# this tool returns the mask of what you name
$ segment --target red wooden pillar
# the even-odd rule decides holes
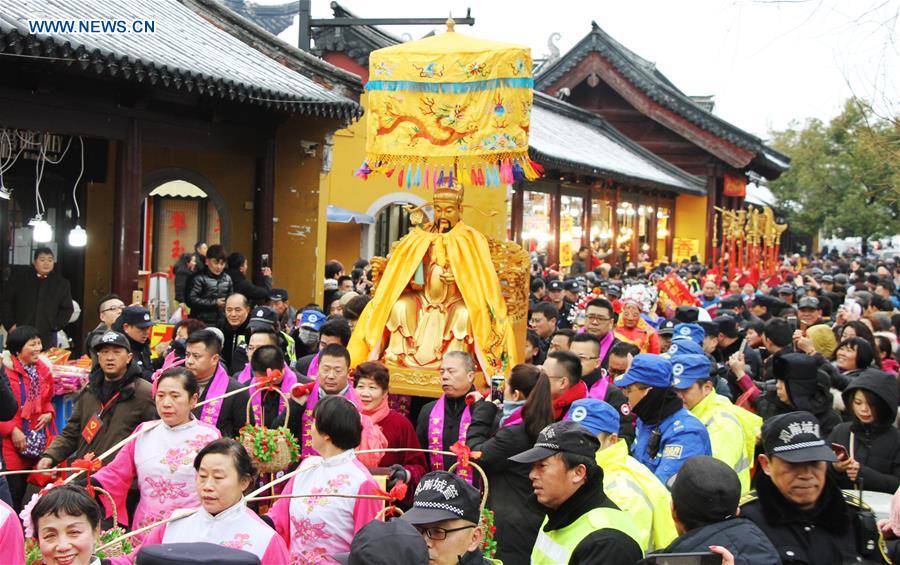
[[[635,265],[639,264],[640,247],[639,242],[640,218],[638,211],[641,200],[639,194],[632,204],[631,229],[632,229],[631,248],[631,260]]]
[[[619,265],[619,201],[620,193],[619,188],[617,185],[615,194],[610,202],[610,208],[612,208],[612,230],[613,234],[612,241],[612,248],[613,252],[609,262],[610,265]]]
[[[275,139],[271,138],[266,141],[263,155],[257,158],[256,169],[256,190],[254,196],[254,231],[253,250],[254,256],[250,264],[255,265],[253,278],[256,284],[263,284],[260,260],[262,254],[269,254],[269,265],[273,267],[273,229],[275,186]]]
[[[112,259],[112,292],[116,293],[127,303],[131,302],[132,292],[138,288],[138,274],[140,267],[141,225],[139,219],[141,203],[142,183],[141,157],[142,149],[140,128],[137,120],[132,120],[125,138],[116,142],[116,190],[114,196],[113,250]]]
[[[716,211],[717,201],[719,192],[717,188],[718,167],[714,163],[710,163],[707,169],[707,179],[706,186],[707,192],[706,229],[707,234],[704,252],[704,261],[707,265],[712,261],[713,255],[713,246],[712,244],[713,236],[717,231]],[[718,242],[720,246],[722,243],[722,238],[720,233]]]
[[[560,270],[559,263],[559,254],[561,239],[561,221],[560,217],[561,209],[561,199],[560,184],[558,181],[551,192],[551,234],[555,235],[552,245],[548,245],[548,265],[556,265],[556,270]]]

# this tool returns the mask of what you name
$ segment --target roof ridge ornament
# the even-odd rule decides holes
[[[447,32],[454,32],[455,30],[455,22],[451,14],[448,18],[446,22]]]

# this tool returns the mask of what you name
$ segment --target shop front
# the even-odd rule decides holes
[[[547,182],[533,183],[513,189],[509,231],[511,239],[518,242],[544,266],[568,272],[579,250],[587,247],[591,256],[602,262],[624,266],[630,263],[658,263],[672,257],[674,194],[646,194],[619,189],[611,189],[562,181],[557,183]],[[521,217],[516,217],[516,210],[521,210]]]

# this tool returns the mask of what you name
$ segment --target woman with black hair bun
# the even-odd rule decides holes
[[[362,427],[360,415],[353,403],[342,396],[334,395],[319,399],[314,409],[311,430],[311,442],[318,455],[306,457],[301,463],[298,474],[287,482],[282,493],[286,495],[311,494],[324,495],[319,497],[293,497],[278,499],[265,517],[275,528],[289,548],[291,557],[296,563],[322,563],[329,555],[348,552],[354,536],[361,528],[374,519],[383,504],[381,500],[352,498],[357,495],[374,495],[378,489],[368,470],[357,458],[355,450],[361,443]]]

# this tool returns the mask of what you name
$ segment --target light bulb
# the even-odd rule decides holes
[[[0,199],[6,200],[10,200],[12,189],[8,188],[4,185],[0,184]]]
[[[39,218],[34,224],[33,229],[33,238],[35,242],[44,243],[52,241],[53,237],[53,230],[49,223]]]
[[[84,247],[87,242],[87,232],[80,225],[76,225],[68,234],[68,242],[71,247]]]

